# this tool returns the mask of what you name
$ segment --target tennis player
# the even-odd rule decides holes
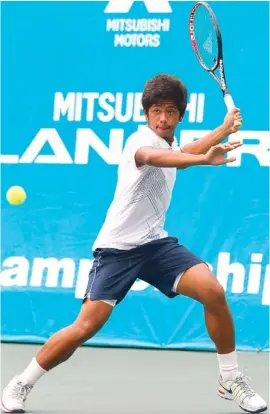
[[[35,384],[43,375],[68,359],[80,345],[95,335],[107,321],[116,305],[121,302],[138,277],[158,289],[170,299],[182,294],[200,302],[204,307],[206,324],[209,335],[216,347],[220,374],[217,383],[217,392],[220,397],[235,401],[243,410],[253,413],[264,412],[268,404],[250,387],[248,379],[239,371],[235,346],[234,325],[223,289],[205,262],[178,242],[177,238],[169,236],[164,228],[165,216],[169,206],[176,177],[176,170],[205,165],[218,166],[236,161],[234,157],[225,158],[226,154],[240,146],[240,142],[221,143],[228,135],[237,132],[242,121],[240,112],[237,108],[227,114],[222,124],[206,136],[179,149],[174,136],[175,129],[184,116],[187,104],[187,90],[179,79],[163,74],[148,81],[144,89],[142,103],[148,126],[143,126],[129,138],[125,146],[119,166],[117,186],[114,197],[101,230],[93,246],[94,261],[80,313],[74,323],[54,334],[43,346],[24,371],[11,380],[3,392],[2,407],[5,412],[24,412],[26,399]]]

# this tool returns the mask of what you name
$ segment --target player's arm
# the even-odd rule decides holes
[[[139,167],[146,165],[155,167],[183,169],[199,165],[221,165],[235,161],[235,157],[225,158],[226,153],[240,146],[241,142],[232,142],[224,145],[217,145],[213,147],[205,154],[196,155],[173,151],[171,150],[161,149],[150,147],[142,147],[137,150],[135,156],[136,165]]]
[[[239,109],[235,108],[226,115],[223,124],[208,134],[204,137],[188,144],[182,147],[181,146],[181,151],[185,153],[194,154],[206,154],[209,149],[214,146],[219,144],[231,134],[237,132],[240,127],[242,123],[242,119],[241,114]]]
[[[159,149],[151,147],[141,147],[136,151],[135,157],[136,163],[138,167],[145,165],[154,166],[154,167],[175,168],[183,169],[191,166],[200,165],[205,165],[206,163],[205,154],[197,155],[187,154],[164,149]]]

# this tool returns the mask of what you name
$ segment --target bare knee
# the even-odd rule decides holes
[[[224,305],[226,302],[225,292],[223,288],[218,281],[214,281],[216,282],[212,282],[207,288],[206,286],[203,296],[201,297],[201,301],[206,307],[211,308],[216,308]]]
[[[201,263],[192,267],[185,272],[178,285],[177,290],[178,293],[192,298],[201,302],[204,306],[211,307],[216,307],[225,304],[225,292],[223,288],[209,268],[206,264]]]
[[[72,328],[73,326],[74,333],[79,341],[83,342],[89,339],[95,335],[99,330],[102,327],[95,320],[91,319],[87,320],[77,320],[73,323]]]
[[[88,298],[83,304],[79,315],[76,321],[72,325],[74,333],[80,342],[83,342],[89,339],[97,333],[105,323],[108,319],[111,313],[113,308],[109,305],[100,301],[96,301],[92,302]]]

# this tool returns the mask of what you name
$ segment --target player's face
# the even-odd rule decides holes
[[[165,139],[171,141],[173,140],[174,132],[180,120],[180,114],[177,108],[173,102],[161,102],[163,103],[158,103],[151,106],[148,112],[147,119],[149,127],[160,137]]]

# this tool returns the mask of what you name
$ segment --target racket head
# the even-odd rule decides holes
[[[217,20],[217,19],[211,7],[206,2],[200,1],[193,6],[190,13],[189,24],[189,31],[192,47],[201,65],[208,71],[213,73],[219,66],[220,62],[223,58],[222,49],[222,41],[221,34]]]

